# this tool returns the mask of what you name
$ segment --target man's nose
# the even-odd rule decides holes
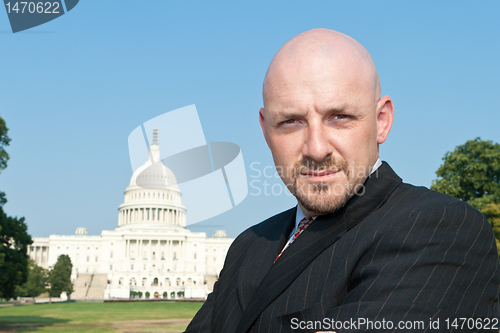
[[[331,143],[327,126],[321,123],[313,123],[308,125],[306,131],[306,135],[302,153],[304,158],[308,157],[312,159],[317,162],[321,162],[330,157],[331,157],[333,151],[333,147]]]

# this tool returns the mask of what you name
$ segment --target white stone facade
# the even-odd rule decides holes
[[[61,253],[69,255],[73,264],[73,280],[81,273],[96,274],[108,274],[108,287],[102,298],[128,298],[131,291],[149,292],[152,299],[155,295],[161,298],[204,298],[210,291],[222,267],[228,249],[233,240],[227,237],[224,231],[218,231],[211,239],[203,232],[192,232],[186,228],[186,210],[181,201],[181,194],[173,174],[159,159],[159,147],[155,140],[150,148],[150,154],[153,161],[148,160],[144,165],[134,172],[129,185],[125,190],[124,203],[118,207],[118,227],[113,230],[105,230],[98,236],[89,236],[85,228],[77,228],[75,235],[52,235],[47,238],[33,237],[34,242],[28,250],[28,255],[39,265],[45,268],[54,265]]]

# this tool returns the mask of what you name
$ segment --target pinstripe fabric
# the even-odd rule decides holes
[[[319,217],[289,247],[275,263],[272,263],[281,250],[293,227],[295,208],[277,215],[247,230],[235,240],[228,253],[223,271],[213,291],[185,332],[241,333],[250,332],[292,332],[292,319],[318,321],[328,318],[339,320],[366,318],[372,320],[422,320],[427,324],[430,318],[441,320],[441,330],[420,330],[428,332],[448,332],[442,320],[449,317],[484,318],[499,318],[498,297],[500,278],[497,252],[491,227],[482,215],[474,208],[449,196],[403,183],[385,162],[366,182],[364,194],[353,197],[341,211]],[[348,332],[365,332],[369,330],[359,328]]]

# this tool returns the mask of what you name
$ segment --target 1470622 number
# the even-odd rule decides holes
[[[453,328],[457,330],[494,330],[498,331],[499,327],[498,326],[499,322],[498,318],[456,318],[452,320],[448,317],[445,321],[446,325],[446,329]]]
[[[13,2],[13,4],[11,7],[11,2],[6,3],[7,11],[10,15],[11,12],[20,13],[36,13],[43,14],[41,13],[48,14],[59,14],[59,6],[60,6],[58,2],[52,2],[54,3],[48,2]]]

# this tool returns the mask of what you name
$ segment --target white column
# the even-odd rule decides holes
[[[153,240],[149,239],[149,252],[148,257],[150,261],[152,258],[152,241]]]
[[[143,255],[142,253],[143,249],[143,240],[141,239],[139,240],[140,244],[139,242],[139,248],[138,259],[142,259]]]

